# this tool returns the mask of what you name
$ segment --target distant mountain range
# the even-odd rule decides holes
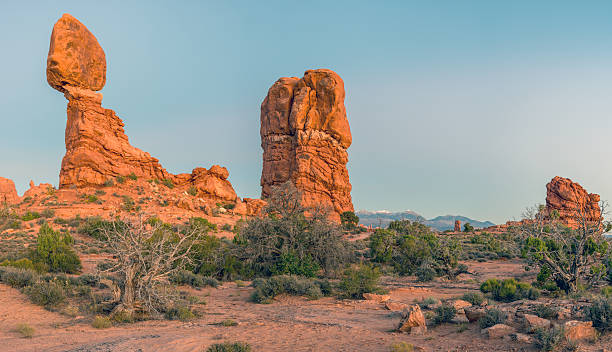
[[[356,212],[360,219],[359,223],[366,226],[381,227],[387,227],[390,222],[397,220],[407,220],[420,222],[436,230],[441,231],[450,230],[454,229],[455,220],[460,220],[462,228],[465,223],[468,222],[475,228],[484,228],[496,225],[489,221],[477,221],[464,216],[452,215],[438,216],[432,219],[427,219],[421,215],[413,211],[392,212],[384,210],[378,211],[367,211],[363,210]]]

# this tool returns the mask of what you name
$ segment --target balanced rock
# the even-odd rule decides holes
[[[601,218],[601,210],[599,206],[600,196],[597,194],[589,194],[580,184],[573,182],[569,179],[556,176],[547,184],[546,209],[549,215],[551,215],[556,212],[560,221],[564,224],[571,227],[577,227],[581,218],[588,222],[598,222]]]
[[[67,13],[54,25],[47,62],[47,80],[50,85],[64,94],[68,101],[67,113],[68,117],[65,136],[66,152],[61,165],[59,188],[73,187],[101,186],[108,180],[118,176],[134,175],[146,179],[167,180],[182,190],[195,188],[197,197],[212,202],[220,201],[234,203],[238,199],[234,190],[227,178],[229,174],[225,168],[214,164],[210,169],[196,168],[189,174],[173,175],[165,170],[156,158],[130,144],[124,129],[124,122],[112,111],[101,106],[102,94],[94,92],[103,88],[106,77],[106,64],[104,52],[95,38],[84,25]],[[191,208],[184,200],[181,204],[185,207]]]
[[[455,220],[454,227],[454,232],[461,232],[461,221],[459,220]]]
[[[20,198],[17,193],[14,182],[11,179],[0,177],[0,206],[3,206],[5,203],[10,205],[15,204],[19,202]]]
[[[273,84],[261,106],[261,127],[260,132],[263,151],[263,166],[261,179],[262,195],[264,199],[270,195],[273,187],[286,182],[291,181],[301,193],[302,203],[305,207],[326,206],[333,210],[332,218],[338,220],[341,212],[354,210],[351,198],[351,186],[346,165],[348,161],[347,148],[352,144],[352,138],[344,104],[345,93],[343,80],[334,71],[324,69],[306,71],[302,79],[282,77]]]

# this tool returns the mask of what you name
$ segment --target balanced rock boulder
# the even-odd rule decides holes
[[[550,217],[554,213],[558,214],[558,219],[564,224],[570,227],[577,227],[581,218],[588,222],[598,222],[601,218],[601,210],[599,206],[600,196],[597,194],[590,194],[579,184],[574,182],[570,179],[556,176],[547,184],[546,209]]]
[[[286,182],[291,181],[301,193],[302,203],[305,207],[326,206],[331,208],[333,219],[338,220],[342,211],[354,211],[351,196],[351,186],[346,165],[348,161],[347,148],[352,144],[352,138],[344,104],[345,93],[343,80],[334,71],[324,69],[306,71],[303,78],[289,77],[280,78],[273,84],[261,106],[261,127],[260,132],[263,151],[263,166],[261,179],[262,195],[264,199],[270,195],[273,187]]]
[[[0,177],[0,207],[5,203],[11,205],[19,202],[20,198],[17,193],[14,182],[11,179]]]
[[[413,305],[408,307],[402,314],[400,322],[398,326],[398,331],[403,332],[408,332],[416,334],[421,334],[427,331],[426,322],[425,317],[421,310],[419,305]]]
[[[118,176],[133,175],[147,179],[168,180],[180,189],[190,189],[195,187],[198,198],[211,201],[235,202],[239,200],[231,184],[227,179],[229,174],[225,168],[214,164],[210,169],[196,168],[189,174],[173,175],[165,170],[156,158],[130,144],[124,129],[124,124],[114,111],[101,106],[102,94],[96,92],[104,87],[106,79],[106,61],[104,52],[96,39],[86,27],[72,16],[65,14],[58,20],[53,29],[47,63],[47,82],[55,89],[63,93],[68,101],[67,114],[68,118],[65,135],[66,152],[61,165],[59,188],[73,187],[101,186],[108,180]],[[246,211],[254,207],[245,207]]]

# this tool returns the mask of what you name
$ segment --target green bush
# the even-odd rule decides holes
[[[35,250],[32,254],[33,263],[40,263],[48,267],[48,271],[55,272],[75,273],[81,269],[81,262],[77,254],[72,248],[74,241],[71,235],[67,233],[63,234],[54,230],[47,224],[43,224],[40,229],[37,239],[37,245]]]
[[[33,220],[38,219],[41,217],[41,214],[37,212],[35,212],[27,211],[21,218],[21,220],[26,222],[29,221]]]
[[[33,303],[48,308],[53,308],[63,303],[66,299],[66,295],[64,287],[60,284],[54,281],[48,282],[40,280],[30,286],[25,287],[24,291]]]
[[[271,275],[278,275],[285,274],[312,277],[316,276],[320,269],[318,263],[309,256],[306,256],[300,259],[296,253],[292,251],[283,253],[279,257],[277,264],[276,262],[270,269]]]
[[[252,350],[249,344],[240,342],[235,342],[233,343],[227,342],[219,344],[214,344],[207,349],[206,352],[251,352]]]
[[[187,194],[191,195],[192,196],[197,196],[198,191],[196,187],[192,186],[187,190]]]
[[[192,310],[191,310],[187,307],[183,306],[180,306],[176,307],[172,307],[166,311],[165,315],[166,319],[170,320],[174,320],[187,321],[192,319],[196,317]]]
[[[34,334],[35,330],[35,329],[28,324],[26,323],[22,323],[17,326],[16,329],[17,332],[20,333],[23,338],[32,338]]]
[[[475,292],[468,292],[463,295],[462,298],[464,300],[471,303],[472,305],[479,306],[483,303],[485,299],[483,295],[479,293]]]
[[[585,317],[593,322],[593,326],[602,332],[607,332],[612,331],[612,300],[608,299],[600,298],[587,307],[585,311]]]
[[[439,324],[451,322],[455,316],[457,312],[455,307],[449,304],[442,304],[442,305],[434,309],[435,315],[433,319],[434,324]]]
[[[507,319],[507,314],[499,309],[494,308],[490,309],[486,309],[486,315],[479,319],[479,325],[481,329],[483,329],[499,324],[504,324]]]
[[[346,211],[340,214],[340,216],[341,224],[344,229],[348,231],[352,231],[355,230],[359,222],[359,218],[354,212],[350,211]]]
[[[417,268],[415,274],[417,278],[417,281],[422,282],[428,282],[434,280],[437,274],[437,273],[434,267],[429,261],[425,261]]]
[[[491,293],[493,298],[498,301],[507,302],[524,299],[536,300],[540,294],[538,290],[527,283],[519,282],[514,279],[505,279],[501,281],[494,279],[488,279],[481,285],[480,290],[484,293]]]
[[[92,322],[92,326],[97,329],[104,329],[109,328],[113,325],[109,317],[103,316],[98,316],[100,315],[96,316]]]
[[[396,233],[391,230],[382,229],[378,229],[369,237],[370,258],[372,258],[372,261],[380,263],[388,263],[392,261],[393,255],[393,250],[394,244],[396,240]]]
[[[213,278],[209,277],[205,277],[187,270],[179,270],[171,279],[172,282],[179,285],[188,285],[197,288],[208,286],[215,287],[215,288],[220,285],[219,281]]]
[[[557,317],[558,313],[558,309],[552,306],[543,304],[539,304],[539,305],[534,306],[533,311],[538,317],[546,319],[552,319]]]
[[[133,172],[131,173],[126,177],[129,179],[135,181],[138,179],[138,176],[134,173]]]
[[[173,189],[175,186],[172,180],[166,178],[161,181],[163,185],[170,189]]]
[[[20,258],[20,259],[12,261],[8,260],[3,261],[0,265],[1,266],[7,266],[24,269],[34,270],[36,269],[34,264],[30,259],[26,258]]]
[[[563,344],[564,338],[563,329],[559,327],[555,327],[550,329],[537,329],[534,335],[535,341],[535,345],[542,351],[556,351]]]
[[[25,269],[2,266],[0,266],[0,281],[12,287],[17,288],[22,288],[34,284],[38,278],[38,274],[34,271],[30,269]]]
[[[287,275],[281,275],[277,276],[274,276],[267,279],[255,279],[252,284],[255,289],[251,296],[251,301],[258,303],[270,303],[273,298],[280,294],[285,294],[301,296],[306,296],[312,299],[317,299],[323,296],[320,283],[316,280]]]
[[[126,181],[124,176],[118,176],[114,179],[118,182],[116,183],[122,184],[126,183],[124,182]]]
[[[364,293],[382,293],[382,289],[377,285],[381,274],[378,269],[371,266],[362,264],[355,268],[350,268],[345,271],[341,281],[338,286],[339,294],[341,298],[362,299]]]

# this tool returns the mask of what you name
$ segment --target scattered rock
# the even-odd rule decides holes
[[[523,317],[524,324],[527,331],[533,331],[537,329],[547,329],[551,326],[551,322],[547,319],[541,318],[535,315],[529,314],[524,314]]]
[[[473,307],[468,307],[464,308],[465,315],[469,322],[475,322],[486,315],[486,312],[484,308],[480,307],[476,307],[472,306]]]
[[[295,185],[302,195],[302,204],[307,207],[320,206],[330,207],[333,212],[331,215],[333,220],[339,221],[339,216],[343,211],[354,211],[351,196],[351,186],[346,165],[348,161],[347,148],[352,144],[352,138],[344,104],[345,93],[343,80],[335,72],[326,69],[306,70],[303,79],[282,77],[273,84],[261,106],[261,127],[260,131],[263,151],[263,164],[261,182],[263,200],[270,195],[272,187],[290,181]]]
[[[571,341],[592,340],[596,338],[597,334],[596,330],[592,326],[592,321],[585,322],[573,320],[565,323],[564,328],[564,334],[566,339]]]
[[[554,211],[558,213],[560,221],[566,225],[572,227],[578,227],[577,219],[578,211],[584,211],[584,215],[587,221],[598,222],[601,218],[601,210],[599,206],[600,196],[596,194],[590,194],[579,184],[574,182],[570,179],[556,176],[547,184],[546,209],[549,214]]]
[[[467,318],[465,314],[457,314],[451,321],[452,323],[457,324],[469,323],[469,319]]]
[[[482,330],[482,333],[491,339],[496,338],[501,338],[505,336],[507,336],[511,334],[516,333],[516,329],[510,326],[503,324],[497,324],[493,326]]]
[[[418,328],[416,333],[423,333],[427,331],[426,325],[426,321],[424,316],[419,305],[413,305],[408,307],[408,309],[403,312],[398,328],[399,332],[411,332],[412,329],[416,327]]]
[[[471,303],[464,300],[455,300],[453,303],[453,307],[456,309],[459,314],[461,314],[464,312],[464,308],[471,307],[472,305]]]
[[[512,336],[516,341],[529,344],[533,343],[533,337],[529,335],[521,333],[516,333],[512,335]]]
[[[384,295],[369,293],[364,293],[363,295],[364,299],[374,301],[380,303],[382,303],[387,301],[390,299],[390,295]]]

